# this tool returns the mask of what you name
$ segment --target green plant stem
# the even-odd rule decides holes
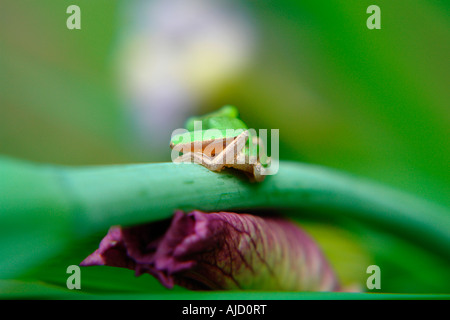
[[[279,172],[273,176],[268,176],[262,184],[251,183],[233,171],[218,173],[212,172],[199,165],[191,164],[157,163],[76,168],[28,163],[1,157],[0,162],[0,224],[2,230],[43,227],[47,232],[64,234],[66,238],[74,239],[107,229],[111,225],[132,225],[171,217],[175,210],[240,211],[259,209],[298,209],[295,214],[301,215],[302,210],[307,210],[325,218],[340,216],[365,222],[388,230],[450,258],[450,216],[447,209],[416,197],[355,177],[318,166],[281,161]]]

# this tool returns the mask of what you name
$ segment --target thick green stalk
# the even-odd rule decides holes
[[[175,210],[242,211],[260,208],[271,209],[305,209],[325,218],[338,216],[356,219],[393,232],[444,256],[450,259],[450,216],[447,209],[413,196],[342,173],[312,165],[281,161],[279,173],[258,184],[248,182],[246,178],[231,172],[215,173],[195,164],[157,163],[76,168],[28,163],[6,158],[0,158],[0,230],[2,239],[7,239],[0,248],[0,259],[8,252],[8,244],[14,244],[15,239],[30,233],[42,233],[47,245],[53,244],[55,238],[63,238],[69,241],[102,230],[106,231],[109,226],[118,224],[129,225],[171,217]],[[301,215],[301,210],[294,210],[295,214]],[[34,247],[39,247],[39,243],[34,243]]]

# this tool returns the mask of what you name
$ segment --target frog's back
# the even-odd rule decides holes
[[[202,121],[202,126],[204,130],[211,129],[225,130],[228,129],[247,129],[247,127],[243,121],[237,118],[219,117],[211,117],[213,118],[208,118]]]
[[[226,105],[218,110],[203,116],[197,117],[192,117],[187,120],[186,125],[186,129],[189,131],[194,131],[195,127],[194,128],[195,121],[202,121],[202,130],[215,129],[221,130],[232,129],[249,129],[246,125],[239,117],[239,112],[237,108],[230,105]]]

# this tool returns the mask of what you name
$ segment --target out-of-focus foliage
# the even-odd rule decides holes
[[[236,73],[201,97],[189,113],[200,114],[228,103],[238,105],[246,122],[257,128],[280,128],[281,157],[326,165],[363,175],[442,202],[449,202],[449,122],[448,59],[450,31],[447,5],[441,1],[381,1],[382,30],[368,30],[366,25],[368,1],[344,1],[332,0],[325,3],[314,1],[279,1],[273,2],[233,1],[233,10],[245,14],[251,28],[254,46],[247,63]],[[68,1],[15,1],[3,0],[0,15],[0,71],[1,86],[0,149],[2,153],[33,160],[69,164],[112,163],[134,161],[166,161],[168,157],[167,149],[146,150],[135,142],[135,124],[130,119],[128,106],[132,101],[123,98],[118,75],[119,54],[127,44],[121,30],[129,30],[125,35],[133,37],[133,29],[128,26],[150,24],[143,15],[131,17],[140,7],[156,1],[78,1],[82,14],[82,30],[67,30],[66,25]],[[147,141],[169,141],[169,136],[146,136]],[[182,126],[183,118],[174,123]]]
[[[199,11],[188,10],[175,0],[166,2],[174,6],[161,7],[158,1],[78,0],[82,15],[82,30],[66,29],[67,8],[74,1],[62,0],[2,0],[0,4],[0,154],[46,163],[79,165],[163,161],[171,160],[168,144],[171,131],[181,126],[187,116],[211,111],[225,104],[236,104],[249,127],[280,129],[280,158],[325,165],[376,180],[446,206],[450,205],[449,80],[450,24],[448,3],[443,1],[406,0],[398,1],[337,0],[323,1],[213,1],[191,1]],[[390,275],[388,289],[403,292],[432,291],[443,266],[443,261],[388,235],[358,229],[358,242],[370,252],[375,263],[384,263]],[[55,269],[78,262],[91,248],[78,248],[62,262],[63,256],[36,270],[31,270],[24,279],[42,279],[51,283],[60,283],[66,275],[55,276]],[[181,97],[168,101],[169,112],[158,118],[160,97],[152,86],[146,91],[146,85],[161,82],[165,76],[164,86],[156,88]],[[381,7],[381,30],[368,30],[366,7],[375,3]],[[333,236],[319,228],[316,235],[326,244],[353,247],[346,239],[335,242]],[[105,285],[95,270],[85,272],[93,291]],[[407,266],[407,276],[400,259],[411,261],[416,254],[422,258],[417,265]],[[146,129],[156,123],[166,129],[156,132]],[[228,29],[237,26],[246,37],[237,39],[235,30]],[[129,280],[123,280],[124,285],[117,290],[129,290]],[[113,270],[114,278],[121,279],[120,271]],[[152,282],[150,286],[159,290],[158,283]],[[357,259],[367,261],[362,253]],[[362,252],[359,247],[350,252]]]

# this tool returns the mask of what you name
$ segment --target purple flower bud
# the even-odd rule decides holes
[[[176,284],[192,289],[203,290],[208,289],[217,290],[240,289],[288,291],[334,291],[339,289],[337,278],[315,242],[295,224],[282,218],[264,217],[224,212],[210,213],[194,211],[187,214],[177,211],[170,224],[166,221],[125,228],[113,226],[100,244],[99,248],[82,262],[81,266],[104,265],[128,268],[136,271],[136,275],[148,273],[156,277],[164,286],[171,288]]]

